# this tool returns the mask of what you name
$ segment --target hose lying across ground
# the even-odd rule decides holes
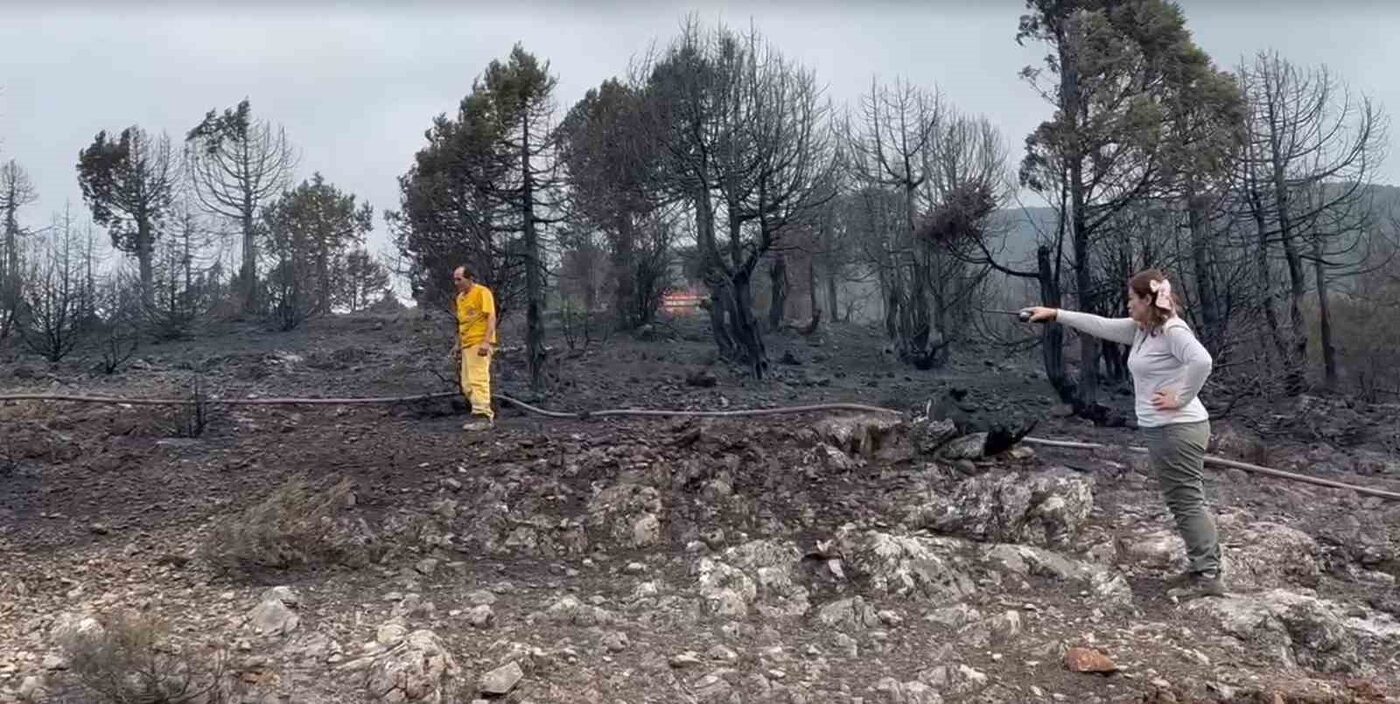
[[[33,401],[141,405],[190,405],[201,403],[212,405],[246,406],[317,405],[356,405],[402,403],[458,397],[461,392],[454,391],[405,396],[345,398],[268,398],[238,399],[213,397],[172,399],[168,398],[131,398],[61,394],[14,394],[0,395],[0,401]],[[830,403],[757,409],[739,409],[724,411],[665,410],[657,409],[611,409],[583,412],[550,411],[502,394],[495,394],[495,399],[542,417],[561,419],[584,419],[608,417],[746,417],[831,411],[854,411],[898,415],[902,413],[893,409],[854,403]],[[1205,464],[1236,469],[1272,477],[1357,492],[1362,495],[1400,501],[1400,493],[1349,484],[1295,473],[1211,455],[1206,455]],[[1111,445],[1030,437],[1021,440],[1028,444],[1070,449],[1113,449]],[[1148,449],[1138,446],[1124,446],[1128,451],[1145,453]]]
[[[188,397],[179,399],[167,398],[128,398],[105,396],[57,394],[18,394],[0,395],[0,402],[26,400],[135,405],[192,405],[201,403],[211,405],[248,406],[265,405],[275,406],[288,405],[351,405],[382,404],[420,401],[461,396],[460,392],[440,392],[410,396],[346,398],[246,398],[242,399],[207,397],[202,398]]]
[[[1400,493],[1367,487],[1363,487],[1327,479],[1294,473],[1212,455],[1205,455],[1205,464],[1247,471],[1258,474],[1334,488],[1356,491],[1360,494],[1394,500],[1400,500]],[[1073,449],[1109,449],[1115,447],[1121,447],[1133,452],[1142,453],[1148,452],[1148,448],[1136,446],[1112,446],[1103,444],[1025,437],[1021,442],[1043,446]]]

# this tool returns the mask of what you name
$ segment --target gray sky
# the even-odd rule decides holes
[[[5,4],[0,16],[0,159],[16,158],[30,173],[42,199],[27,211],[27,222],[41,225],[69,199],[82,209],[74,168],[78,152],[102,129],[117,131],[134,123],[177,140],[210,109],[229,107],[247,95],[256,114],[280,122],[302,154],[298,179],[320,170],[327,179],[371,202],[377,210],[375,245],[385,238],[380,212],[398,207],[397,177],[406,170],[433,115],[452,111],[489,60],[506,56],[516,41],[553,64],[560,115],[590,87],[626,71],[632,57],[673,37],[687,12],[741,27],[752,21],[781,51],[814,69],[836,104],[853,103],[875,76],[938,87],[961,111],[984,114],[997,124],[1017,158],[1023,138],[1050,110],[1016,74],[1044,52],[1043,46],[1018,47],[1013,38],[1023,3],[1010,1],[873,3],[725,2],[605,2],[565,4],[514,2],[416,4],[390,9],[369,4],[239,3],[234,10],[209,1],[175,9],[140,3]],[[1299,65],[1327,64],[1355,90],[1366,92],[1391,110],[1400,109],[1400,83],[1392,76],[1400,61],[1400,10],[1384,2],[1246,2],[1193,0],[1182,4],[1197,40],[1221,65],[1232,66],[1242,57],[1271,47]],[[1388,160],[1381,180],[1400,184],[1400,152]]]

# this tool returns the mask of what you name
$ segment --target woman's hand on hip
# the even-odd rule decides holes
[[[1156,392],[1150,400],[1154,408],[1160,411],[1174,410],[1180,408],[1182,404],[1178,395],[1175,391],[1168,389],[1164,389]]]

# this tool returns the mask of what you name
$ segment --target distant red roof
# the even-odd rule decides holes
[[[706,298],[705,294],[694,290],[671,291],[662,296],[661,308],[667,312],[686,314],[699,309],[702,301]]]

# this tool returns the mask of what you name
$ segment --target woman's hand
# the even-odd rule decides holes
[[[1156,392],[1152,397],[1151,402],[1154,408],[1160,411],[1174,410],[1180,408],[1182,404],[1178,395],[1175,391],[1168,389],[1164,389]]]
[[[1037,306],[1023,309],[1020,311],[1022,318],[1028,322],[1052,322],[1056,320],[1058,311],[1057,309]]]

